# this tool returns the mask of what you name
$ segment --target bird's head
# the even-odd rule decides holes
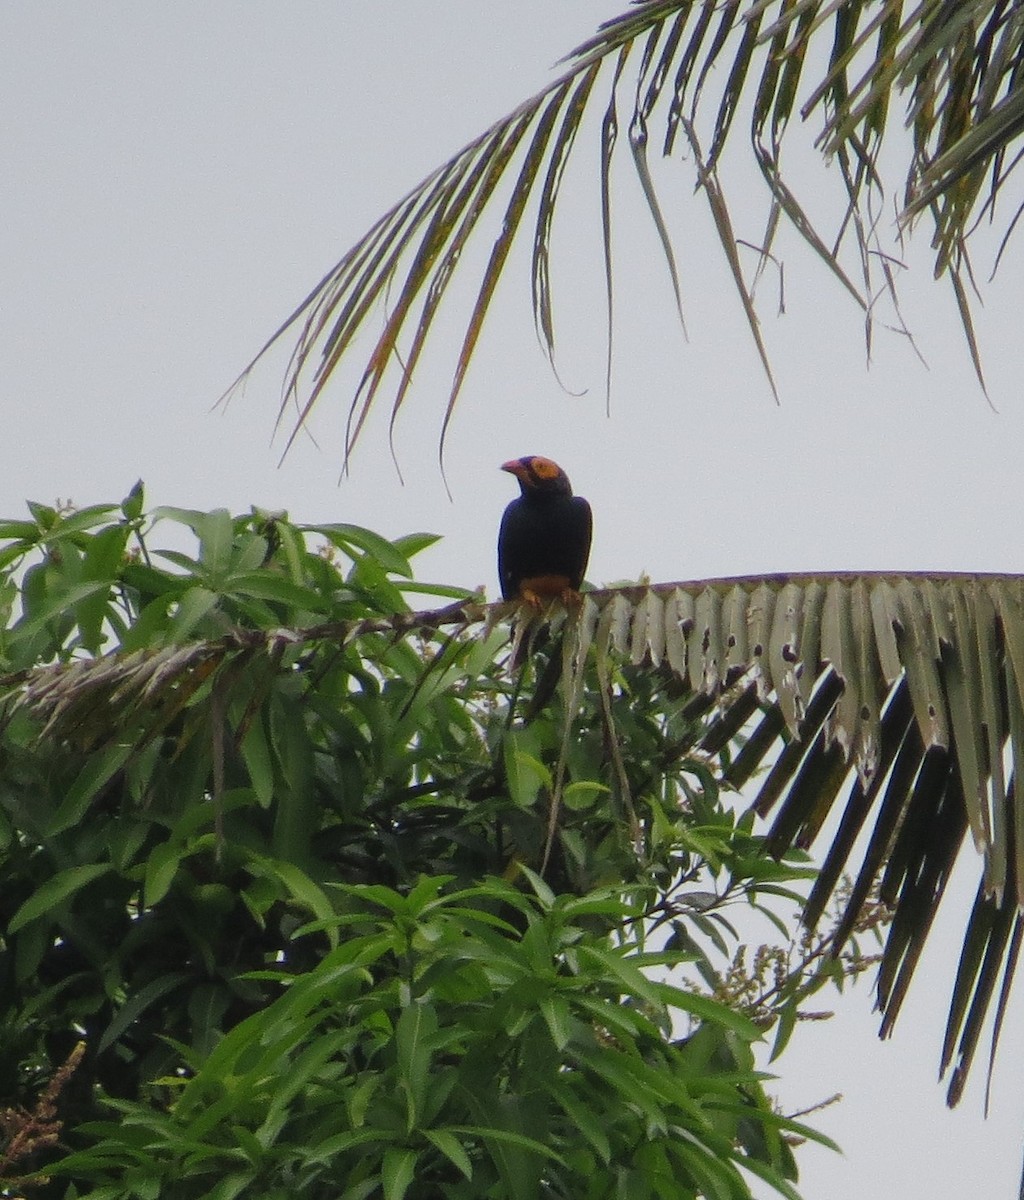
[[[502,463],[501,469],[514,475],[519,481],[523,494],[572,495],[572,489],[567,475],[555,462],[542,456],[530,455]]]

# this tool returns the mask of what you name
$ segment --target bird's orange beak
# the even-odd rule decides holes
[[[508,472],[521,479],[525,473],[526,469],[521,459],[514,459],[506,462],[501,465],[501,470]]]

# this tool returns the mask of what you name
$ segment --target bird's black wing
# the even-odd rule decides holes
[[[566,565],[572,588],[578,590],[583,580],[588,562],[592,536],[592,510],[587,500],[580,496],[573,496],[566,505],[564,517],[565,525],[564,542],[567,556]]]
[[[525,572],[525,560],[528,556],[531,537],[527,512],[522,498],[517,498],[506,506],[500,525],[498,540],[498,572],[503,598],[507,600],[517,598],[519,583]]]

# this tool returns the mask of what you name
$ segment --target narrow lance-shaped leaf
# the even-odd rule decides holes
[[[1009,732],[1009,721],[999,692],[1000,684],[996,638],[995,607],[988,589],[980,586],[975,591],[975,601],[978,617],[975,625],[978,643],[976,652],[981,676],[984,763],[988,776],[988,810],[991,848],[987,857],[986,884],[990,892],[1000,903],[1007,884],[1008,853],[1007,792],[1003,764],[1003,748]]]
[[[315,345],[346,291],[353,290],[348,303],[335,324],[336,337],[348,326],[355,313],[355,325],[369,309],[378,290],[371,287],[374,274],[404,227],[407,238],[419,215],[430,210],[438,188],[452,168],[447,166],[438,170],[431,178],[438,181],[432,189],[428,187],[425,197],[420,194],[425,185],[411,193],[380,219],[362,239],[325,276],[265,343],[253,360],[221,397],[220,403],[225,404],[241,388],[252,369],[302,316],[306,316],[286,368],[284,392],[275,427],[279,427],[290,402],[298,403],[299,386],[311,349]],[[400,240],[391,260],[392,265],[398,260],[404,243]],[[304,418],[310,407],[307,403],[300,414]],[[388,274],[386,269],[382,274],[382,283]]]
[[[759,319],[755,310],[752,296],[746,284],[738,254],[737,244],[725,198],[714,172],[705,162],[693,123],[684,119],[683,126],[691,145],[697,167],[700,183],[708,202],[719,238],[733,277],[756,348],[776,403],[779,403],[779,395],[761,333]]]
[[[768,648],[768,677],[772,682],[787,727],[795,734],[802,707],[798,687],[796,664],[803,591],[797,584],[789,583],[783,587],[775,606]],[[762,688],[767,685],[762,675]]]
[[[1012,936],[1006,958],[991,1038],[985,1097],[985,1115],[988,1115],[996,1055],[1012,986],[1019,961],[1021,944],[1024,939],[1024,920],[1018,911],[1014,924]]]
[[[756,9],[746,12],[742,33],[723,92],[716,116],[715,125],[707,160],[707,171],[712,172],[716,169],[734,117],[739,105],[758,40],[761,15]],[[769,55],[767,70],[772,71],[775,65]]]
[[[350,252],[351,261],[325,291],[311,314],[289,365],[285,391],[278,417],[278,425],[290,400],[298,405],[300,379],[311,356],[318,351],[320,360],[314,372],[312,387],[298,414],[296,423],[283,452],[287,452],[330,378],[333,371],[386,287],[421,226],[448,197],[453,181],[468,173],[472,177],[472,163],[477,156],[485,153],[489,138],[485,135],[469,145],[461,155],[431,176],[390,214],[392,219],[382,226],[379,236],[368,237]],[[319,340],[329,322],[332,327],[322,346]],[[346,292],[348,297],[339,309]]]
[[[544,109],[512,192],[499,235],[494,244],[471,316],[457,363],[453,382],[441,427],[440,449],[443,453],[444,439],[485,317],[540,166],[544,150],[548,142],[557,113],[564,99],[564,89],[560,89]],[[526,129],[529,118],[523,117],[515,138],[516,143]]]
[[[459,171],[446,185],[433,216],[425,232],[396,304],[373,351],[350,406],[345,442],[347,457],[358,438],[389,364],[394,360],[400,361],[398,339],[415,300],[425,286],[428,292],[415,327],[413,344],[402,365],[400,384],[392,405],[391,427],[404,400],[436,311],[465,244],[479,217],[481,189],[488,189],[495,157],[502,162],[500,134],[492,134],[461,161]],[[484,203],[489,191],[484,190]]]
[[[990,845],[991,834],[983,765],[984,753],[981,734],[981,722],[984,718],[980,668],[972,645],[977,637],[973,607],[963,602],[962,594],[958,592],[952,598],[956,645],[950,652],[945,674],[950,709],[969,823],[976,848],[984,853]]]
[[[586,109],[587,102],[600,69],[600,63],[594,63],[582,77],[569,100],[549,159],[548,168],[539,198],[537,221],[534,236],[532,267],[533,309],[538,335],[553,369],[555,365],[555,337],[552,307],[550,268],[551,233],[558,195],[566,164]]]
[[[690,114],[691,124],[696,122],[698,110],[704,87],[715,68],[719,58],[735,29],[737,15],[740,10],[740,0],[726,0],[725,4],[705,5],[719,18],[711,43],[702,59],[694,61],[694,67],[699,67],[690,106]]]
[[[976,1052],[986,1014],[996,988],[1008,941],[1017,915],[1010,906],[997,909],[974,991],[971,1004],[958,1045],[957,1061],[951,1077],[947,1094],[947,1104],[952,1107],[959,1102]]]
[[[636,107],[647,123],[661,97],[666,79],[678,55],[678,48],[690,16],[689,10],[685,6],[677,15],[662,38],[660,31],[658,38],[648,37],[649,53],[645,53],[638,77]],[[655,62],[653,52],[660,43],[660,51]],[[642,90],[644,94],[642,102],[639,96]]]
[[[15,934],[30,922],[49,914],[70,899],[85,886],[112,870],[110,863],[94,863],[68,867],[57,873],[38,887],[26,901],[20,905],[7,924],[8,934]]]
[[[628,57],[630,48],[628,43],[621,50],[617,60],[608,103],[602,120],[600,155],[600,183],[602,230],[602,243],[606,301],[606,410],[610,410],[614,308],[612,257],[611,186],[611,166],[618,135],[617,93],[620,78]]]
[[[635,106],[629,128],[629,139],[635,168],[651,218],[660,240],[663,257],[669,273],[676,308],[684,335],[687,335],[678,270],[672,240],[663,215],[651,173],[647,155],[648,141],[648,116],[638,101]],[[652,54],[658,31],[653,30],[648,36],[647,54]]]
[[[691,82],[693,65],[702,46],[712,19],[714,6],[709,4],[697,5],[697,18],[684,51],[679,57],[674,83],[672,100],[667,114],[665,136],[663,144],[663,155],[667,157],[672,153],[680,122],[686,110],[687,91]]]

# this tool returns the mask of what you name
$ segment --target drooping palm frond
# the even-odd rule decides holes
[[[809,848],[830,827],[820,875],[808,900],[804,918],[812,926],[820,916],[849,868],[855,881],[836,935],[838,945],[852,932],[874,883],[894,912],[877,980],[883,1035],[893,1028],[967,833],[981,856],[982,874],[953,987],[940,1070],[953,1067],[947,1097],[951,1105],[959,1101],[992,1000],[998,994],[993,1056],[1024,930],[1024,811],[1014,798],[1024,764],[1024,577],[992,575],[854,575],[762,577],[621,591],[587,602],[579,627],[581,648],[594,641],[599,656],[612,648],[637,663],[667,666],[698,696],[715,697],[716,707],[697,744],[703,751],[724,756],[723,779],[753,793],[756,812],[773,818],[769,843],[780,853],[795,843]]]
[[[241,380],[269,347],[287,335],[297,336],[287,370],[279,426],[293,404],[297,415],[288,446],[370,318],[388,299],[383,328],[375,337],[349,411],[344,446],[349,454],[384,386],[391,391],[391,424],[397,417],[469,242],[493,237],[454,366],[453,382],[441,424],[442,444],[492,300],[516,238],[532,244],[531,291],[538,336],[553,362],[555,334],[550,262],[554,214],[561,206],[565,169],[586,141],[598,144],[602,229],[594,235],[604,254],[611,337],[612,173],[621,125],[628,130],[629,155],[656,227],[681,314],[683,291],[676,258],[682,252],[661,207],[650,159],[651,140],[663,155],[684,155],[694,163],[693,183],[706,200],[769,382],[774,387],[752,288],[785,218],[865,312],[869,346],[873,308],[880,295],[893,292],[892,253],[881,226],[885,196],[901,192],[905,221],[927,211],[933,219],[936,273],[951,279],[976,369],[982,375],[969,304],[968,233],[982,215],[996,216],[996,202],[1021,155],[1013,150],[1024,128],[1024,4],[1017,0],[769,0],[640,0],[569,55],[563,73],[430,174],[359,239],[273,335]],[[819,232],[782,164],[782,148],[800,121],[810,121],[820,150],[836,166],[844,199],[834,231]],[[727,199],[724,160],[744,124],[767,192],[765,228],[741,239]],[[911,129],[903,178],[885,178],[879,156],[884,145],[899,144],[905,123]],[[741,240],[761,247],[752,270],[743,268]],[[1004,224],[1007,239],[1020,215],[1020,207]]]
[[[722,780],[749,795],[758,813],[773,817],[769,842],[779,853],[795,844],[808,846],[828,830],[828,844],[805,916],[810,924],[820,916],[846,869],[855,877],[836,943],[852,930],[873,883],[894,911],[877,982],[885,1033],[898,1016],[947,882],[968,833],[981,857],[981,876],[953,986],[941,1069],[953,1068],[947,1099],[958,1101],[987,1015],[995,1002],[994,1054],[1024,930],[1024,809],[1017,800],[1024,761],[1024,575],[850,574],[758,577],[616,588],[587,593],[581,610],[566,626],[563,693],[571,710],[587,658],[597,658],[599,687],[612,688],[611,665],[622,661],[675,678],[694,717],[692,740],[679,750],[707,755]],[[397,636],[444,627],[466,636],[509,615],[512,606],[471,601],[428,612],[267,633],[240,629],[216,641],[42,668],[6,681],[5,693],[43,722],[44,735],[92,747],[91,782],[122,767],[133,745],[167,726],[212,678],[207,704],[193,713],[197,729],[216,732],[217,675],[260,660],[271,671],[288,644],[356,645],[363,635],[386,632]]]

